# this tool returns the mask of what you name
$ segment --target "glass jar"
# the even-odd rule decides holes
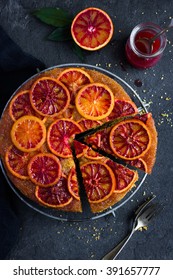
[[[156,39],[152,44],[152,47],[150,53],[148,50],[148,46],[149,46],[146,40],[153,38],[154,36],[162,30],[159,26],[153,23],[148,22],[146,23],[141,23],[136,26],[132,31],[128,40],[127,41],[125,49],[126,53],[126,56],[130,64],[137,68],[145,69],[154,66],[160,59],[166,46],[167,41],[166,34],[164,33],[157,38]],[[147,47],[145,43],[145,42],[147,43]],[[141,39],[143,39],[146,41],[144,41]]]

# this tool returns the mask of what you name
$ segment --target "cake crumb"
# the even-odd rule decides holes
[[[146,226],[142,226],[144,227],[140,227],[138,230],[142,232],[144,229],[145,231],[148,230],[148,227]]]
[[[170,116],[166,113],[161,113],[161,116],[166,117]]]

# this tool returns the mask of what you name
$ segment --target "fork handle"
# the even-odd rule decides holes
[[[116,258],[121,251],[127,243],[133,234],[135,232],[132,230],[130,234],[129,234],[115,247],[101,259],[104,260],[112,260],[116,259]]]

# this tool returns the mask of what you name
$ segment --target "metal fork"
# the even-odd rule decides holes
[[[116,258],[121,251],[130,239],[132,236],[134,232],[143,227],[149,226],[148,225],[151,219],[154,215],[156,211],[156,206],[153,204],[149,205],[151,201],[156,197],[154,196],[146,202],[141,205],[136,212],[136,215],[134,219],[131,232],[115,247],[101,259],[104,260],[112,260],[116,259]]]

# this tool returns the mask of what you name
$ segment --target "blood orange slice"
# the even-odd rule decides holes
[[[78,123],[81,127],[83,130],[84,131],[88,130],[97,126],[101,124],[101,122],[96,120],[82,119],[78,121]]]
[[[99,131],[89,136],[86,136],[85,138],[85,142],[89,145],[99,150],[103,150],[105,152],[109,154],[111,154],[113,153],[109,143],[110,128],[106,128],[104,129]]]
[[[80,200],[79,193],[79,188],[78,184],[76,171],[74,167],[70,170],[68,177],[68,189],[71,195],[78,200]]]
[[[30,159],[30,153],[26,153],[19,150],[14,146],[12,144],[7,150],[6,154],[5,155],[5,162],[9,171],[15,176],[21,179],[27,179],[29,178],[27,170],[27,166]]]
[[[73,199],[71,195],[68,190],[67,183],[67,178],[63,176],[62,176],[57,183],[52,186],[46,188],[38,186],[36,186],[35,193],[35,195],[39,202],[44,205],[50,207],[55,208],[59,208],[64,207],[71,203],[72,199]]]
[[[70,143],[73,139],[75,135],[76,134],[82,132],[82,130],[78,123],[72,120],[64,119],[57,119],[56,121],[51,124],[48,130],[47,137],[47,141],[49,148],[52,152],[58,156],[65,158],[72,157],[71,146],[70,148]]]
[[[57,116],[60,118],[73,119],[74,117],[75,107],[73,105],[69,105],[68,108],[61,114]],[[55,117],[55,121],[57,118],[58,117]]]
[[[99,120],[103,119],[109,115],[112,111],[114,106],[114,96],[111,90],[106,85],[99,83],[95,83],[84,86],[77,94],[76,99],[75,101],[77,110],[84,118],[92,120]]]
[[[86,154],[84,154],[86,158],[93,160],[98,160],[103,158],[100,154],[90,148],[88,148],[85,153]]]
[[[82,117],[79,113],[76,108],[76,106],[70,104],[69,106],[62,114],[58,115],[58,118],[61,118],[72,119],[76,121],[77,121],[81,119],[82,119]]]
[[[67,87],[70,93],[71,97],[71,104],[75,104],[75,98],[76,94],[83,86],[93,82],[92,78],[90,77],[88,73],[81,69],[75,68],[70,68],[65,70],[56,78]]]
[[[129,115],[133,115],[137,114],[138,110],[136,106],[132,101],[128,101],[124,100],[115,99],[115,101],[113,109],[109,116],[108,115],[107,120],[111,120],[116,119],[116,118],[125,116]]]
[[[151,116],[151,113],[146,113],[144,114],[135,116],[135,118],[140,120],[141,121],[146,124],[149,118],[150,120]]]
[[[70,95],[68,89],[61,83],[55,79],[54,78],[46,77],[42,77],[35,81],[31,88],[30,93],[30,99],[32,107],[40,114],[44,116],[55,116],[59,114],[65,110],[68,106],[70,101]]]
[[[77,14],[72,23],[71,28],[71,33],[74,40],[81,48],[92,51],[97,50],[105,46],[111,40],[113,33],[113,25],[112,21],[108,15],[107,13],[102,10],[97,8],[92,7],[84,10]]]
[[[100,121],[92,120],[84,119],[80,119],[82,120],[78,121],[78,124],[82,127],[83,131],[85,131],[95,127],[101,124],[101,122]],[[90,147],[84,146],[86,147],[84,153],[86,158],[91,159],[97,159],[97,160],[102,158],[98,153],[89,148]]]
[[[109,168],[106,164],[99,161],[91,161],[80,166],[82,175],[84,187],[85,187],[89,202],[95,203],[99,203],[109,198],[115,189],[116,185],[115,178],[113,173],[110,167]]]
[[[111,132],[110,133],[110,144],[111,148],[115,155],[119,156],[121,158],[130,160],[134,160],[142,156],[147,152],[150,147],[151,143],[151,137],[150,132],[145,124],[139,120],[135,119],[131,120],[127,120],[120,122],[112,128]]]
[[[41,120],[34,116],[24,116],[20,118],[13,124],[11,131],[11,138],[14,145],[20,150],[24,152],[29,152],[37,150],[42,146],[45,141],[46,137],[46,129],[44,124]]]
[[[146,163],[143,159],[139,158],[135,160],[126,161],[128,162],[126,163],[136,167],[137,168],[145,172],[146,174],[148,171],[147,164]]]
[[[49,153],[40,153],[34,156],[33,156],[28,165],[28,173],[31,181],[35,184],[44,187],[52,186],[58,182],[61,176],[61,166],[60,162],[56,156]]]
[[[44,118],[44,117],[40,115],[35,111],[31,105],[29,95],[29,91],[27,90],[25,91],[20,92],[11,100],[9,108],[9,113],[12,119],[12,120],[16,121],[18,119],[23,116],[30,115],[36,116],[37,117],[43,120]]]
[[[116,163],[111,160],[107,160],[106,163],[112,170],[115,176],[116,180],[116,187],[114,191],[114,192],[119,193],[124,192],[132,188],[132,187],[137,180],[138,178],[138,173],[120,164]]]

